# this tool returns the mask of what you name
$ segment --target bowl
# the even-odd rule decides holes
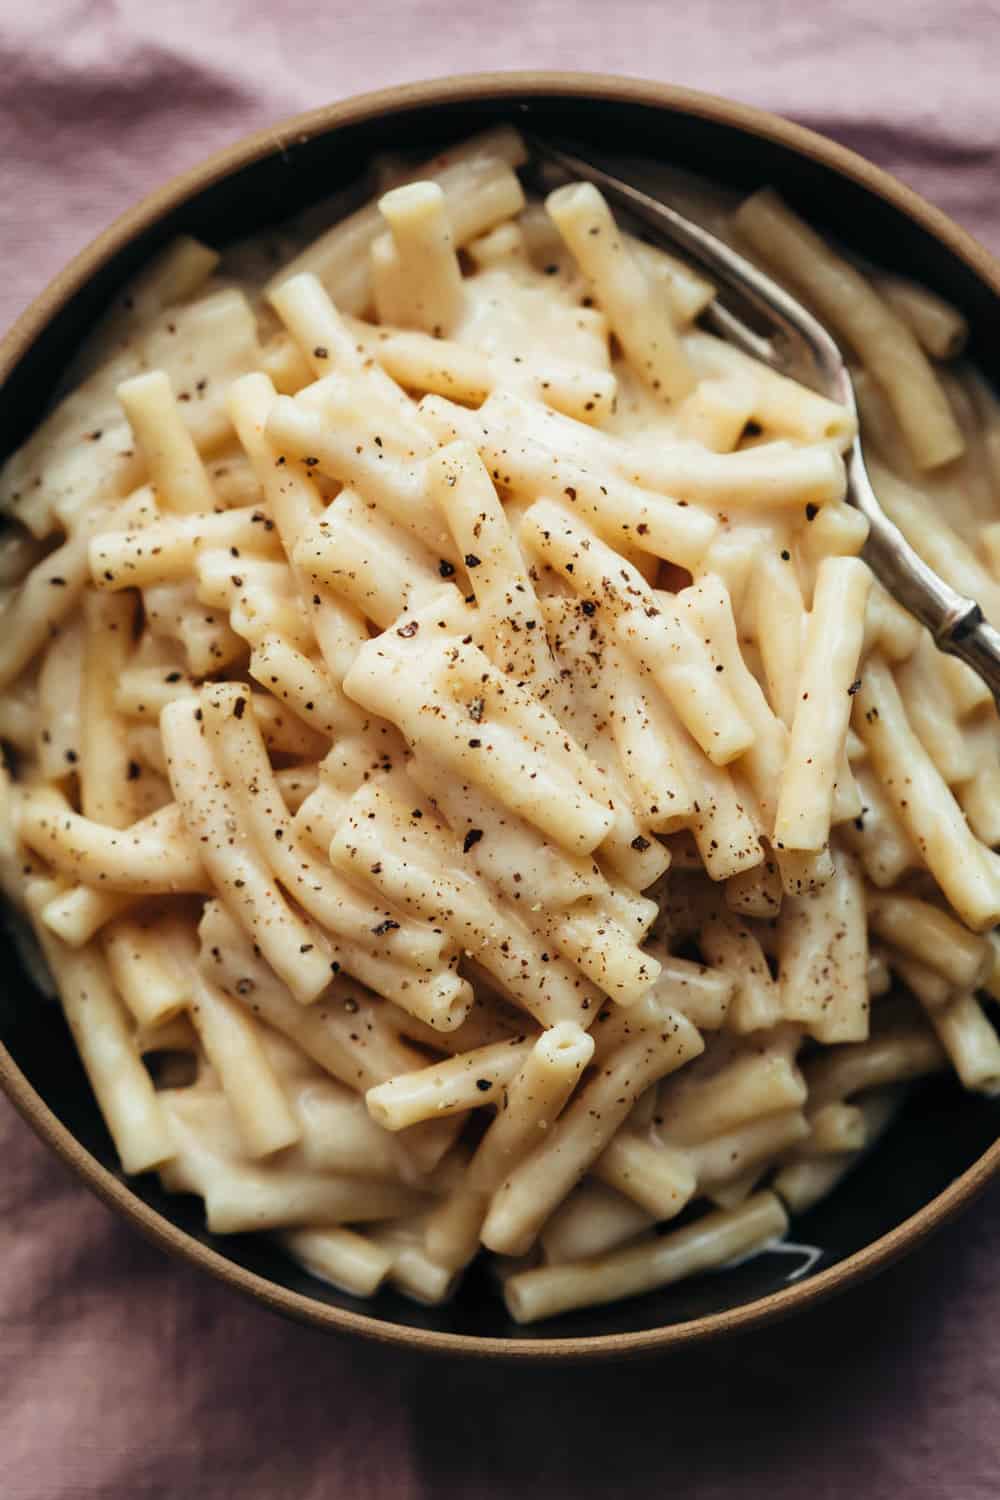
[[[219,245],[284,217],[355,178],[372,152],[438,146],[500,121],[520,122],[591,148],[669,161],[741,189],[772,183],[809,219],[875,262],[907,272],[961,306],[973,329],[972,356],[995,381],[1000,375],[1000,263],[915,193],[857,155],[805,129],[755,109],[684,89],[598,75],[507,72],[397,87],[317,110],[248,138],[170,182],[127,213],[76,258],[23,315],[0,346],[0,370],[5,412],[4,456],[27,436],[53,393],[62,367],[121,285],[176,233],[186,231]],[[323,1328],[427,1351],[554,1361],[626,1356],[709,1339],[788,1314],[882,1269],[971,1201],[1000,1167],[997,1107],[942,1080],[916,1090],[894,1128],[831,1197],[792,1225],[801,1254],[775,1253],[621,1304],[577,1313],[526,1331],[511,1324],[483,1269],[474,1267],[453,1304],[425,1309],[387,1292],[368,1304],[337,1292],[300,1271],[262,1237],[215,1238],[204,1230],[197,1200],[164,1194],[153,1176],[124,1180],[61,1016],[54,1007],[42,1006],[10,940],[0,935],[7,983],[0,1000],[0,1083],[31,1126],[101,1198],[154,1241],[274,1310]]]

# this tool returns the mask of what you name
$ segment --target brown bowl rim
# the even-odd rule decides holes
[[[805,127],[755,107],[683,87],[615,75],[553,71],[510,71],[439,78],[386,88],[306,112],[245,137],[175,177],[122,214],[67,265],[19,317],[0,343],[0,385],[4,382],[44,327],[115,252],[172,210],[222,178],[268,155],[340,127],[425,106],[508,99],[521,103],[540,96],[616,100],[697,116],[778,143],[837,172],[906,214],[961,260],[1000,298],[1000,263],[975,239],[910,188],[854,152]],[[630,1332],[589,1337],[509,1339],[424,1330],[343,1309],[293,1291],[240,1266],[167,1220],[92,1156],[51,1111],[0,1042],[0,1085],[29,1125],[108,1206],[121,1212],[145,1237],[276,1312],[325,1330],[356,1334],[383,1344],[442,1354],[560,1362],[618,1358],[674,1349],[775,1321],[867,1278],[919,1243],[972,1201],[1000,1168],[1000,1139],[929,1203],[885,1235],[818,1275],[740,1306],[681,1323]]]

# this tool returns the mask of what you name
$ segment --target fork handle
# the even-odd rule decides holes
[[[985,619],[978,603],[950,587],[921,559],[880,506],[864,463],[860,442],[857,438],[847,456],[848,499],[869,519],[870,532],[863,554],[876,577],[898,602],[928,628],[938,648],[964,662],[986,684],[1000,709],[1000,632]]]
[[[953,655],[970,667],[986,683],[1000,709],[1000,632],[985,620],[978,605],[968,600],[972,607],[965,616],[953,622],[934,636],[938,648]]]

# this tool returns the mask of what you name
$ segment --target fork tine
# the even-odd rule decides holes
[[[716,300],[702,316],[725,339],[770,367],[787,372],[790,364],[806,362],[807,370],[797,370],[797,377],[828,395],[845,401],[845,386],[837,377],[844,364],[841,352],[825,328],[783,288],[719,238],[664,203],[592,163],[552,143],[528,135],[528,145],[537,160],[553,164],[572,177],[593,183],[672,245],[681,249],[762,325],[772,330],[769,337],[757,333],[736,308]]]

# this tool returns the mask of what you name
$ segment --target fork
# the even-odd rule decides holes
[[[702,315],[703,323],[741,351],[846,407],[856,418],[857,410],[851,374],[839,347],[825,327],[787,291],[723,241],[666,204],[574,154],[548,142],[529,137],[535,164],[551,165],[573,179],[589,181],[704,270],[719,287],[719,293]],[[895,599],[929,629],[938,648],[964,662],[984,681],[1000,707],[1000,633],[986,620],[978,603],[952,588],[920,558],[881,507],[868,476],[859,433],[845,455],[848,500],[865,516],[871,529],[862,554],[878,580]],[[757,332],[748,317],[767,332]]]

